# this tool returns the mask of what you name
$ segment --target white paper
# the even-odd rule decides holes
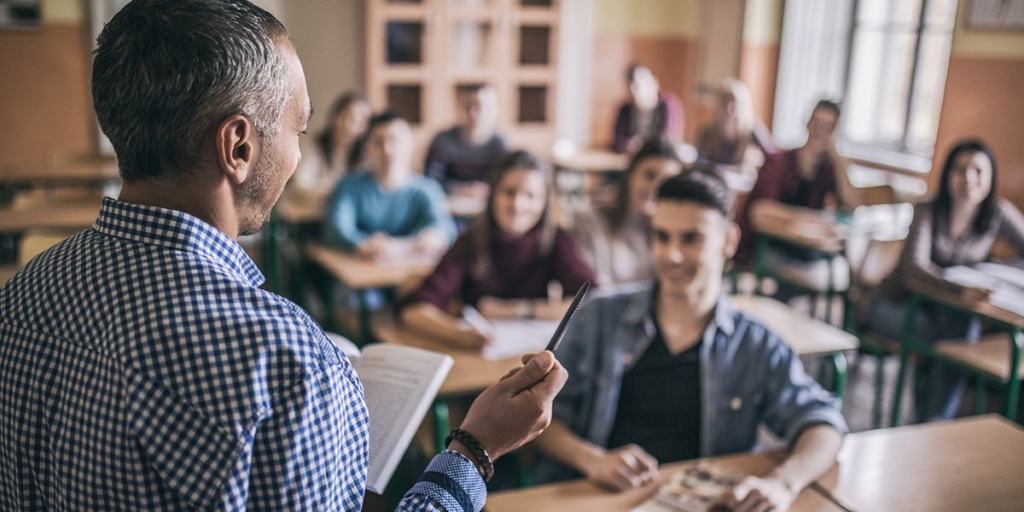
[[[486,359],[492,360],[518,356],[523,354],[539,352],[544,349],[557,328],[559,322],[555,321],[529,320],[490,320],[495,336],[494,341],[483,349],[482,356]]]

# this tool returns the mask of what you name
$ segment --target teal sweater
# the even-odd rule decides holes
[[[446,197],[440,185],[432,177],[412,176],[404,187],[391,192],[385,192],[368,173],[351,174],[339,182],[328,206],[324,236],[326,243],[351,250],[357,248],[366,238],[379,231],[394,237],[414,237],[424,228],[433,227],[445,234],[450,245],[456,237],[456,228],[447,206]]]

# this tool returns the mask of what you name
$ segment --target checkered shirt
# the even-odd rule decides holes
[[[126,204],[105,198],[97,223],[37,257],[0,289],[0,510],[358,510],[362,504],[367,466],[368,417],[360,383],[351,365],[303,310],[283,298],[259,289],[264,277],[236,242],[197,218],[177,211]],[[481,510],[485,497],[484,483],[469,460],[450,450],[439,455],[400,505],[400,511]]]

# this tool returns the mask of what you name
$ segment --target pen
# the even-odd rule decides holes
[[[569,308],[564,315],[550,341],[545,349],[554,352],[557,348],[560,342],[569,322],[579,307],[590,286],[590,282],[586,281],[580,288]]]

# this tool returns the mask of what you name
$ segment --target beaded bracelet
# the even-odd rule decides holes
[[[454,429],[445,437],[445,448],[449,446],[452,440],[459,440],[473,455],[482,468],[482,477],[486,483],[494,476],[494,468],[492,460],[484,447],[476,438],[466,431],[459,429]]]

